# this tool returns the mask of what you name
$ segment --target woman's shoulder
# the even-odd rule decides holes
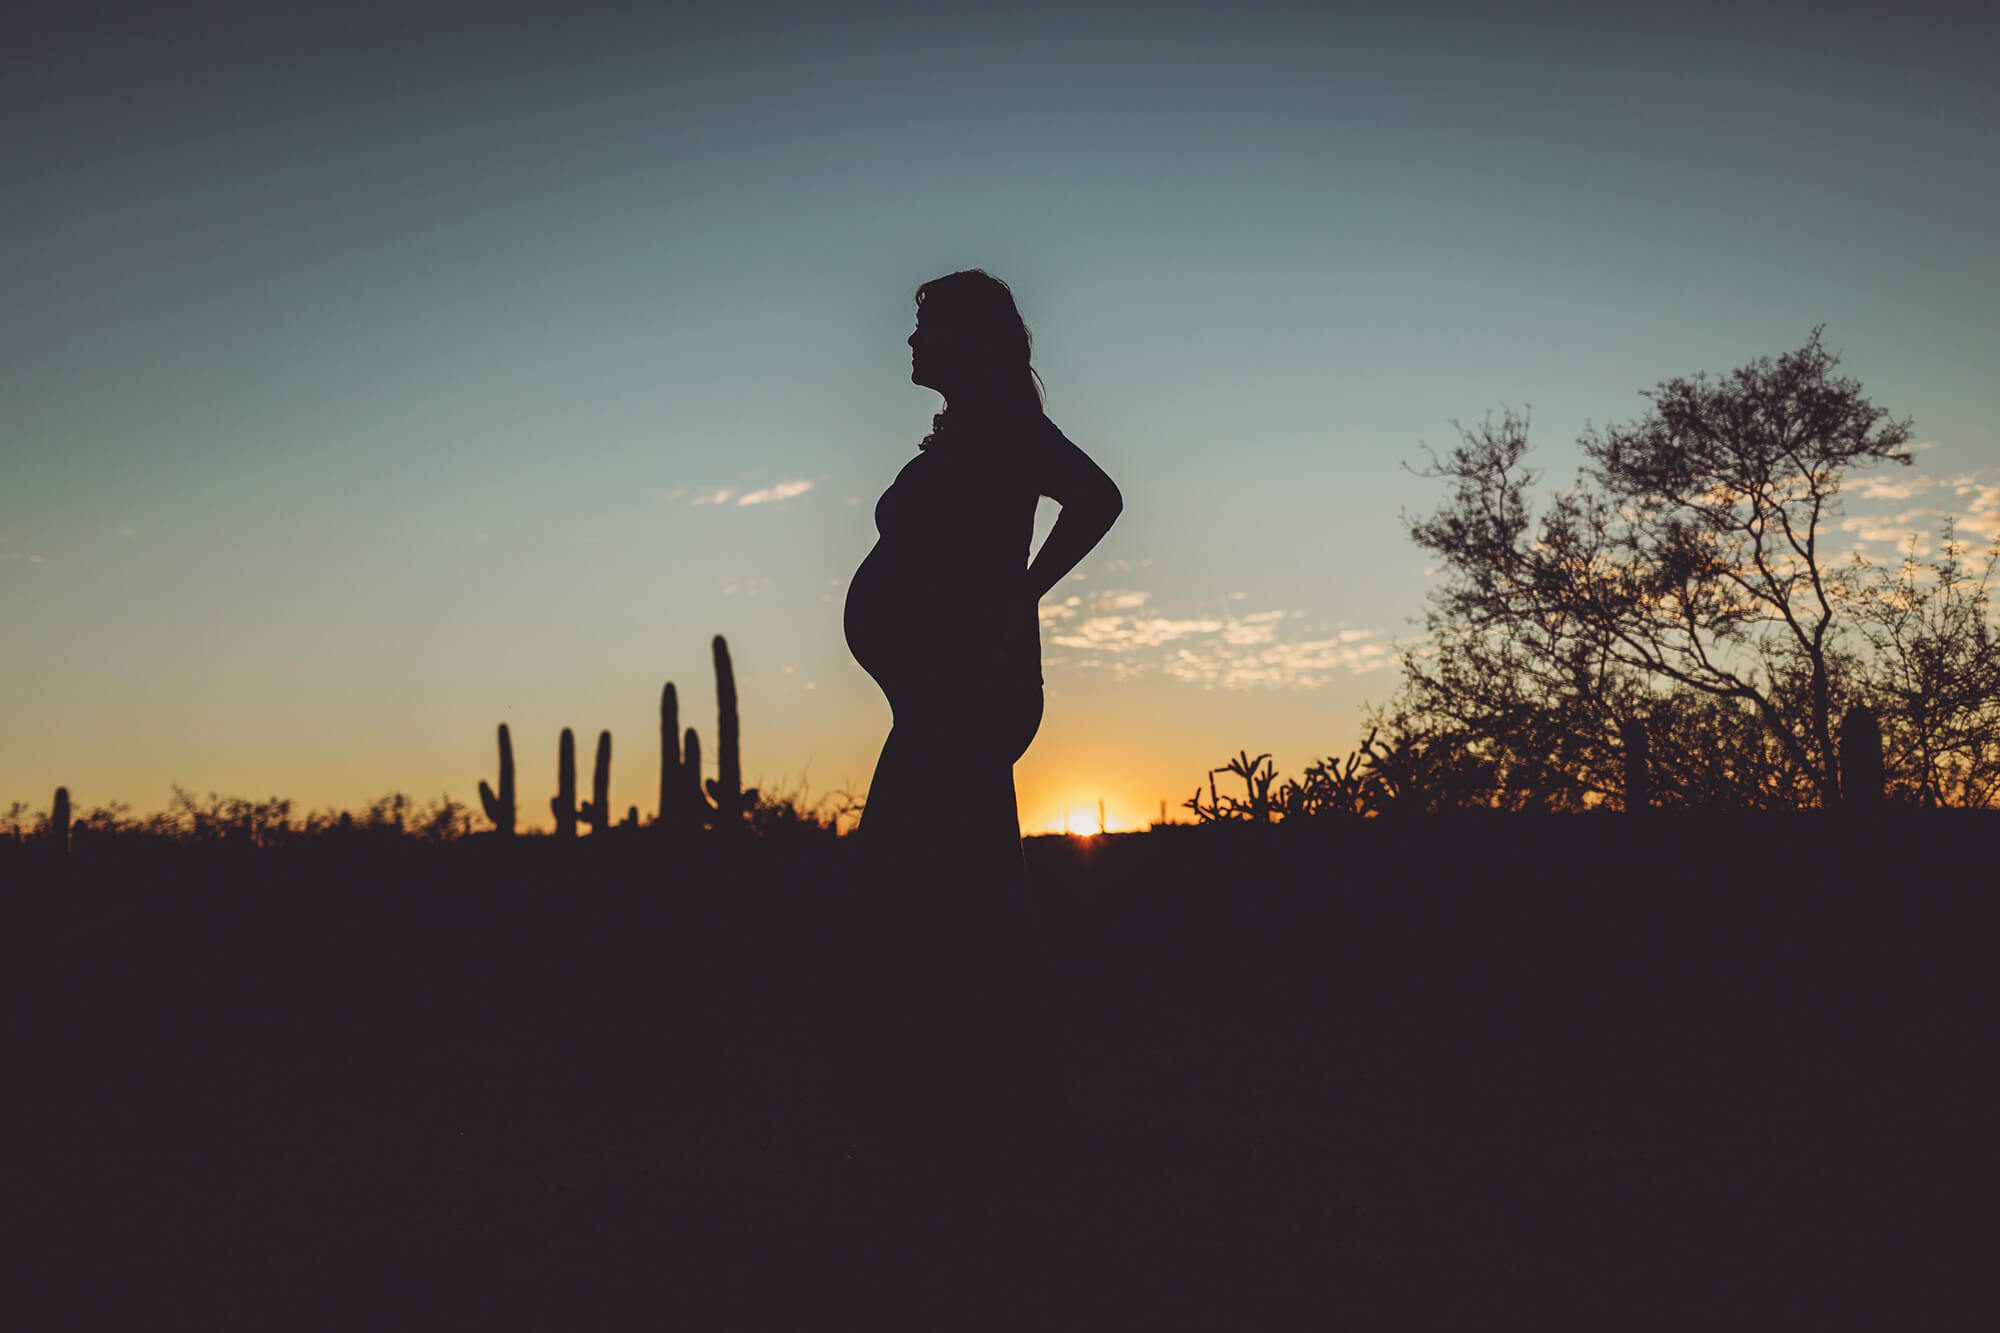
[[[1067,439],[1046,413],[1037,412],[993,424],[989,438],[992,454],[1005,461],[1039,463],[1068,444]]]

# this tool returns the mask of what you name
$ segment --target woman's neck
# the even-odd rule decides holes
[[[1005,409],[1000,396],[989,393],[961,393],[947,397],[942,412],[962,421],[988,418],[1001,415]]]
[[[945,396],[943,413],[960,422],[1008,419],[1039,411],[1039,403],[1024,402],[1019,394],[1000,389],[981,388],[977,390],[963,389]]]

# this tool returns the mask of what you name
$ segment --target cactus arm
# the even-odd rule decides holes
[[[710,807],[702,792],[701,771],[701,752],[697,732],[691,727],[685,730],[684,744],[682,800],[687,804],[689,827],[700,827],[708,821]]]
[[[611,755],[611,735],[608,730],[600,732],[593,767],[591,799],[579,809],[578,818],[598,833],[608,830],[611,825],[608,801],[609,775]]]
[[[511,836],[516,830],[516,802],[514,764],[509,727],[503,723],[498,726],[499,772],[499,788],[497,793],[482,780],[479,784],[480,799],[487,818],[495,825],[496,833],[502,836]]]

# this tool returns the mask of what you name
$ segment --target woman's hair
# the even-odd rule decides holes
[[[994,385],[1000,401],[1038,414],[1043,407],[1043,386],[1031,363],[1032,338],[1006,283],[982,270],[970,268],[923,283],[915,293],[916,303],[927,319],[950,328],[952,340],[963,349],[969,370]]]

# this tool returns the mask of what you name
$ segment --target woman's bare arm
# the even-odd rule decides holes
[[[1029,589],[1036,603],[1064,579],[1101,540],[1123,510],[1122,495],[1114,482],[1093,460],[1051,424],[1036,456],[1038,493],[1057,500],[1061,507],[1057,520],[1028,568]]]

